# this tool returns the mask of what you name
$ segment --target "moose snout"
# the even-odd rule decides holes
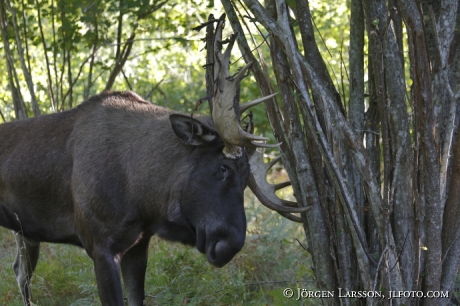
[[[218,235],[216,238],[218,239],[209,239],[206,248],[206,253],[208,261],[213,265],[217,267],[222,267],[226,264],[243,248],[245,240],[245,231],[243,232],[235,229],[225,235]],[[210,238],[213,236],[215,235],[211,235]]]

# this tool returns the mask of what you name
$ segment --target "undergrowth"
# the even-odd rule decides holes
[[[149,259],[146,277],[146,305],[299,305],[300,301],[283,297],[283,289],[287,287],[296,288],[300,287],[314,289],[313,275],[310,256],[299,244],[296,239],[305,240],[300,226],[284,219],[256,203],[251,199],[246,201],[248,222],[248,231],[246,245],[226,267],[218,269],[207,263],[206,257],[195,249],[178,244],[169,243],[153,237],[150,244]],[[73,246],[42,243],[39,263],[32,280],[33,302],[37,305],[99,305],[92,261],[84,250]],[[23,305],[11,266],[17,253],[13,233],[0,227],[0,305]],[[314,301],[304,300],[303,303],[314,305]]]

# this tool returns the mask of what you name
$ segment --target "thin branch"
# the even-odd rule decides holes
[[[159,3],[156,3],[156,0],[154,4],[150,5],[149,9],[147,10],[141,14],[140,11],[137,15],[137,20],[141,20],[146,18],[154,12],[161,8],[164,5],[169,1],[165,0],[163,1],[159,1]]]
[[[35,116],[39,116],[40,112],[36,98],[32,78],[30,71],[26,65],[24,58],[24,51],[22,45],[21,39],[18,32],[20,32],[17,20],[16,11],[11,5],[9,0],[5,0],[5,3],[13,18],[12,18],[15,35],[16,43],[18,50],[19,59],[23,73],[25,79],[30,93],[33,111]]]
[[[80,65],[77,75],[70,85],[68,89],[64,95],[63,93],[63,100],[65,100],[68,95],[71,94],[71,91],[74,86],[78,80],[83,70],[84,65],[88,62],[89,59],[93,57],[95,52],[97,52],[98,49],[97,49],[93,51],[93,53],[88,56]],[[101,72],[101,74],[97,77],[101,77],[99,76],[105,72]],[[95,81],[97,79],[96,77]]]
[[[125,81],[128,86],[129,89],[132,90],[133,90],[133,88],[130,82],[123,69],[122,68],[121,72]]]
[[[27,25],[25,13],[26,11],[24,3],[24,0],[21,0],[22,6],[22,17],[24,26],[23,27],[23,35],[24,39],[27,62],[27,67],[30,72],[31,70],[30,57],[29,53],[28,38]]]
[[[19,82],[16,71],[14,65],[14,61],[12,57],[8,39],[8,25],[6,13],[6,9],[4,6],[4,2],[0,0],[0,25],[3,43],[3,48],[5,53],[6,63],[8,75],[8,80],[13,100],[14,107],[16,116],[16,119],[23,119],[27,117],[27,114],[23,98],[20,91],[19,86]]]
[[[1,110],[0,108],[0,117],[2,118],[3,122],[7,122],[6,121],[5,117],[2,111]]]
[[[149,99],[151,95],[161,84],[164,80],[164,78],[162,79],[150,89],[150,90],[144,97],[145,100],[149,100]]]
[[[91,47],[91,54],[90,56],[91,60],[89,66],[89,70],[85,89],[83,97],[86,99],[89,97],[90,90],[92,85],[92,81],[93,71],[95,60],[95,55],[99,47],[99,19],[97,14],[99,9],[95,9],[97,10],[94,10],[94,31],[95,35],[94,40]]]
[[[172,40],[190,42],[194,42],[199,41],[198,39],[190,38],[185,38],[178,36],[172,36],[168,37],[150,38],[141,38],[129,39],[125,41],[123,41],[119,43],[110,43],[104,42],[103,45],[108,47],[125,45],[129,41],[135,42],[144,41],[163,41]]]
[[[120,52],[120,53],[116,58],[115,66],[111,72],[109,76],[108,80],[106,84],[105,90],[110,90],[112,87],[114,83],[116,78],[121,71],[123,67],[126,62],[131,51],[132,47],[134,43],[134,38],[137,32],[133,31],[130,37],[126,43],[124,44],[123,48]],[[117,51],[118,53],[118,49],[117,47]]]
[[[331,58],[333,58],[333,57],[329,49],[326,44],[324,39],[315,22],[313,16],[311,17],[311,21],[317,32],[323,44],[323,45]]]
[[[56,103],[54,94],[53,89],[53,82],[51,77],[50,64],[49,57],[48,59],[47,47],[44,35],[42,24],[41,16],[40,3],[36,0],[35,1],[35,3],[37,8],[38,22],[40,33],[41,41],[43,46],[43,50],[45,58],[46,68],[47,73],[48,87],[51,104],[52,109],[56,111]]]
[[[62,48],[62,62],[60,70],[59,85],[59,93],[62,97],[63,92],[64,82],[64,77],[67,58],[70,55],[67,49],[67,43],[66,45],[67,40],[66,33],[64,26],[65,14],[62,3],[61,3],[60,7],[61,7],[60,13],[61,26]],[[61,99],[57,98],[57,107],[60,112],[64,110],[65,99],[61,98]],[[55,59],[55,70],[57,66],[56,57],[56,49],[54,49],[53,52]],[[53,13],[54,11],[54,4],[53,6]],[[69,79],[68,82],[72,82]],[[54,24],[54,17],[53,22]],[[57,78],[56,81],[57,83]]]
[[[51,46],[54,48],[52,49],[53,55],[53,67],[54,73],[55,87],[55,93],[56,111],[59,110],[59,101],[61,101],[60,96],[62,96],[63,87],[63,82],[58,82],[58,77],[57,54],[57,41],[56,36],[57,36],[56,32],[55,9],[55,5],[54,0],[51,0],[51,18],[52,32],[52,36],[53,40]],[[63,69],[61,69],[61,76],[63,73]]]
[[[398,255],[397,257],[397,261],[394,264],[390,269],[390,271],[394,269],[400,260],[402,253],[403,255],[404,248],[406,244],[410,231],[409,230],[406,234],[403,244],[401,248],[401,250]]]
[[[121,45],[123,21],[124,9],[123,4],[123,0],[119,0],[119,14],[118,18],[117,37],[116,52],[115,56],[115,60],[118,62],[120,58],[120,49]]]
[[[380,269],[380,267],[385,257],[385,256],[389,251],[388,244],[383,251],[381,255],[377,264],[376,271],[379,271]],[[377,288],[377,284],[378,284],[377,280],[378,280],[379,273],[375,273],[375,275],[373,285],[374,283],[372,291],[373,290],[374,292]]]
[[[66,51],[68,52],[67,59],[67,78],[69,83],[71,84],[75,84],[73,81],[72,69],[71,64],[71,48],[70,48]],[[73,86],[72,86],[68,88],[69,93],[69,97],[68,104],[69,109],[73,107]]]
[[[295,239],[298,243],[306,252],[310,253],[307,247],[302,244],[296,237]]]

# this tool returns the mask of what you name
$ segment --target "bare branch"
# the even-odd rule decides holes
[[[16,117],[16,119],[23,119],[27,117],[27,114],[23,98],[20,91],[19,87],[19,83],[16,71],[14,67],[14,63],[9,45],[7,30],[8,24],[6,14],[6,9],[4,6],[4,2],[0,0],[0,26],[2,35],[4,52],[5,52],[6,63],[8,75],[8,80],[10,88],[12,95],[13,101]]]
[[[18,50],[19,59],[23,73],[25,79],[30,93],[32,106],[33,111],[35,116],[39,116],[40,112],[36,98],[34,88],[30,71],[26,65],[24,57],[24,52],[21,39],[19,35],[20,33],[17,20],[16,11],[11,5],[9,0],[5,0],[5,4],[12,15],[13,25],[16,39],[16,43]]]
[[[34,0],[37,8],[38,18],[38,23],[40,32],[40,36],[43,47],[43,50],[45,58],[46,68],[47,74],[48,88],[51,104],[51,108],[56,111],[56,102],[53,87],[53,83],[51,75],[50,66],[51,68],[50,63],[47,51],[47,47],[43,31],[41,16],[40,4],[39,4],[38,0]]]

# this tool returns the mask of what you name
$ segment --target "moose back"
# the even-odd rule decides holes
[[[195,246],[206,255],[209,262],[218,267],[227,264],[244,245],[246,225],[243,203],[243,192],[247,184],[250,169],[247,154],[233,160],[222,155],[224,144],[209,117],[192,118],[149,103],[132,92],[106,92],[91,98],[74,109],[68,111],[0,125],[0,225],[15,231],[19,249],[14,268],[25,303],[30,303],[30,280],[38,259],[39,242],[67,243],[83,247],[94,262],[98,291],[103,305],[123,305],[119,268],[123,277],[130,305],[142,305],[144,297],[144,280],[147,261],[147,250],[150,237],[155,234],[167,239]]]

